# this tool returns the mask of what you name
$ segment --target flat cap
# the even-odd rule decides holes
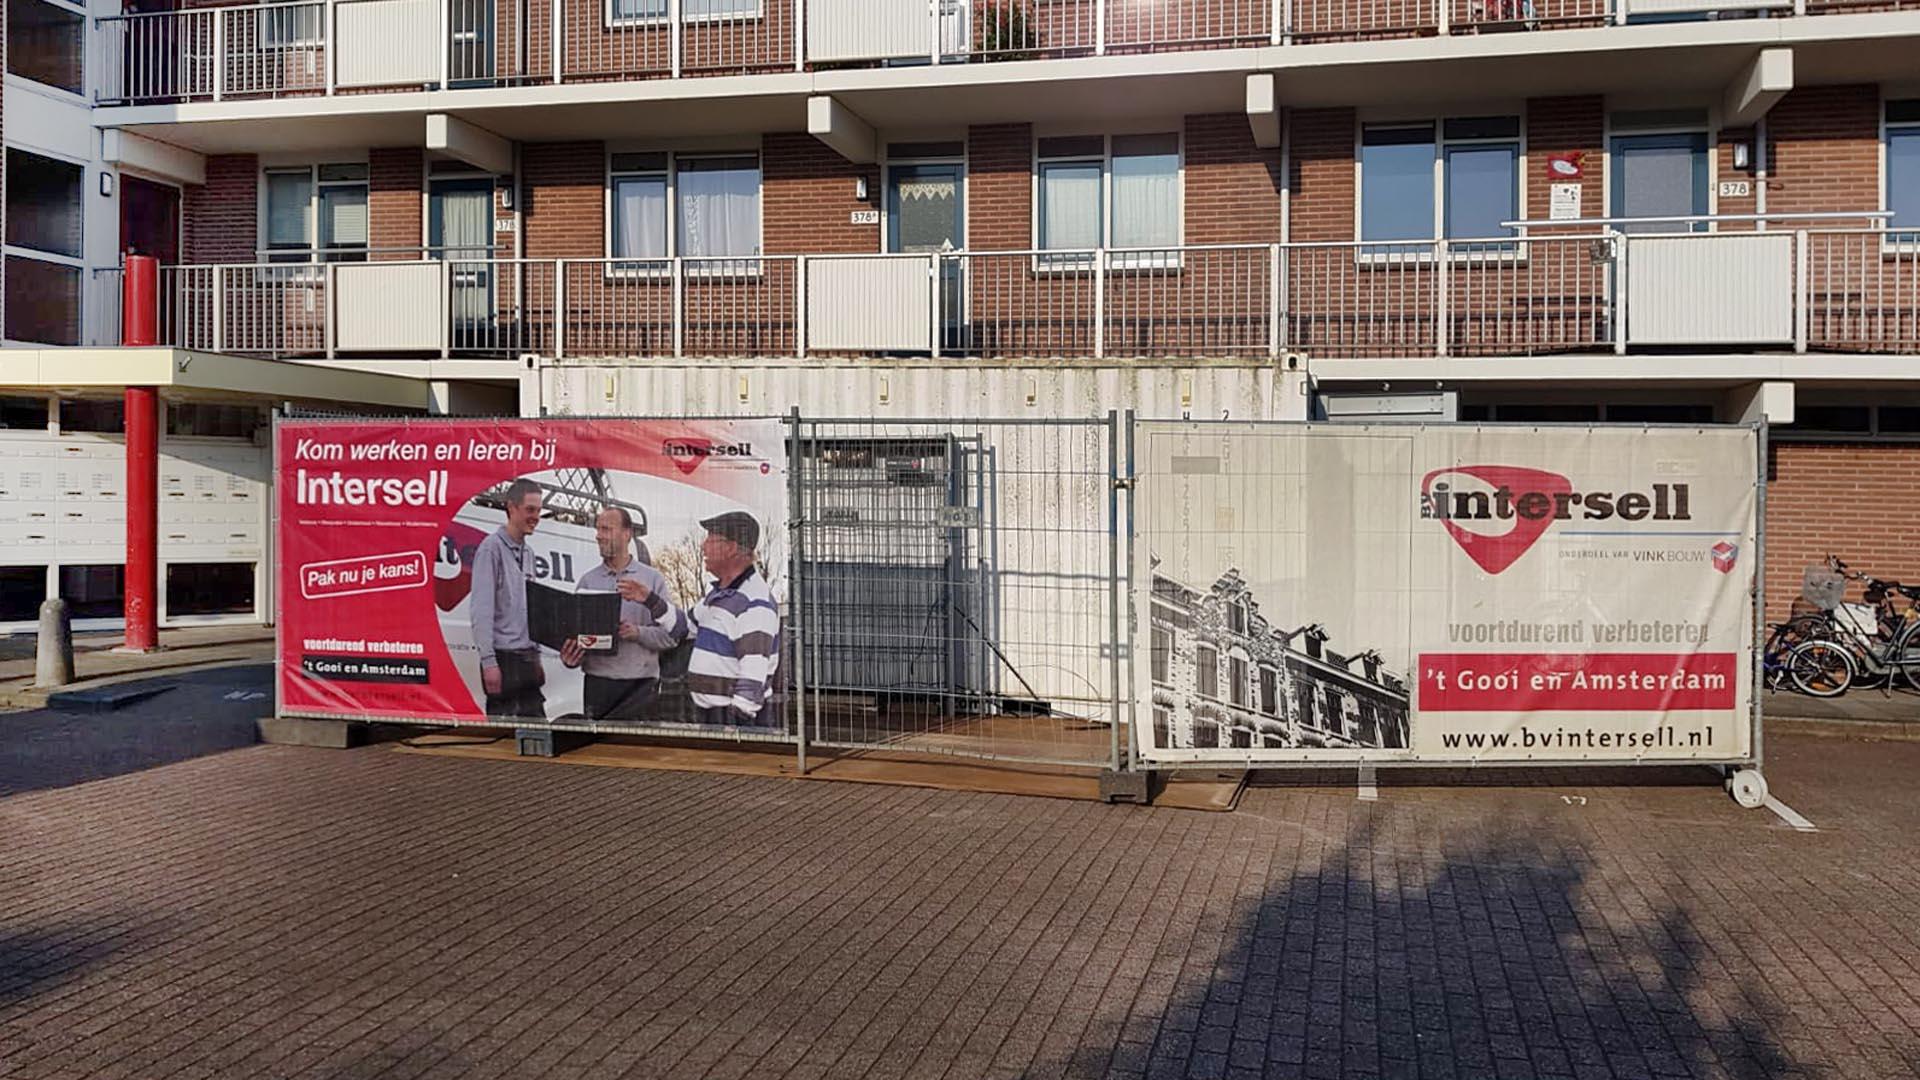
[[[742,511],[730,511],[701,521],[701,525],[711,533],[733,541],[742,547],[751,550],[757,548],[760,534],[759,524],[752,516]]]

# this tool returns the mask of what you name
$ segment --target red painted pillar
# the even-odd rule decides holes
[[[122,344],[126,346],[150,346],[157,343],[158,261],[156,257],[144,255],[128,255],[125,259],[123,273]]]
[[[126,387],[124,399],[126,452],[126,540],[124,594],[125,650],[144,652],[157,648],[157,540],[159,398],[155,387]]]

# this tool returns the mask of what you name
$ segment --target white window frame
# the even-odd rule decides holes
[[[1518,217],[1525,219],[1528,194],[1528,115],[1523,106],[1497,105],[1485,108],[1459,109],[1433,116],[1357,117],[1353,137],[1353,235],[1356,263],[1387,268],[1402,265],[1431,265],[1439,243],[1446,238],[1447,150],[1452,147],[1515,146],[1514,194]],[[1364,241],[1364,150],[1366,129],[1408,128],[1428,125],[1432,134],[1433,156],[1431,238],[1424,239]],[[1444,131],[1448,120],[1515,119],[1516,135],[1449,139]],[[1476,251],[1458,262],[1510,262],[1526,260],[1526,229],[1520,227],[1504,248]],[[1430,245],[1426,251],[1396,252],[1369,252],[1363,245],[1369,244],[1384,247]],[[1470,242],[1499,238],[1463,238]]]
[[[659,16],[618,16],[614,14],[615,0],[603,0],[603,26],[607,28],[664,27],[672,24],[673,0],[661,0],[663,10]],[[751,0],[753,11],[688,16],[682,13],[679,19],[680,25],[694,25],[714,23],[741,23],[765,20],[765,0]],[[679,0],[680,7],[684,8],[688,0]]]
[[[1036,253],[1033,260],[1035,271],[1067,273],[1091,271],[1094,260],[1066,248],[1056,255],[1041,246],[1041,175],[1047,164],[1097,163],[1092,155],[1043,156],[1039,150],[1042,139],[1067,138],[1100,138],[1102,146],[1099,158],[1101,199],[1099,249],[1105,251],[1112,246],[1113,221],[1112,174],[1114,137],[1171,135],[1175,139],[1176,249],[1186,246],[1186,212],[1185,189],[1186,171],[1184,125],[1176,123],[1169,128],[1163,125],[1134,130],[1110,131],[1102,135],[1034,134],[1031,145],[1030,196],[1030,245]],[[1178,251],[1170,253],[1137,252],[1108,258],[1108,270],[1157,269],[1179,269],[1185,260]]]
[[[262,51],[275,52],[319,48],[325,44],[325,23],[328,10],[325,4],[315,4],[310,0],[255,0],[257,7],[255,34],[257,47]],[[272,6],[299,5],[313,8],[315,30],[311,37],[301,35],[298,30],[303,14],[296,12],[284,18],[268,16]],[[284,21],[293,25],[294,34],[283,39],[269,30]]]
[[[702,258],[707,261],[723,261],[728,265],[696,267],[690,276],[706,278],[759,278],[764,272],[765,242],[765,159],[759,148],[674,150],[608,147],[603,156],[603,225],[604,277],[611,279],[671,277],[673,260],[679,257],[679,172],[683,161],[752,157],[758,178],[759,230],[753,255]],[[614,253],[614,196],[616,179],[627,177],[660,177],[661,171],[653,169],[614,170],[614,157],[630,154],[664,154],[666,255],[656,257],[627,258]]]
[[[37,0],[49,6],[80,17],[82,30],[79,59],[81,90],[74,91],[15,73],[10,69],[0,65],[0,71],[9,79],[18,80],[22,85],[56,95],[61,99],[92,105],[87,92],[92,85],[89,80],[93,70],[89,55],[91,51],[92,15],[84,4],[75,3],[70,0]],[[9,47],[11,47],[11,33],[9,33]]]
[[[1920,119],[1897,121],[1889,120],[1890,107],[1896,103],[1913,102],[1920,105],[1920,88],[1901,88],[1912,92],[1889,92],[1884,88],[1879,107],[1878,157],[1879,161],[1879,202],[1877,209],[1884,212],[1892,212],[1892,175],[1891,160],[1892,136],[1896,132],[1920,137]],[[1905,229],[1895,228],[1890,218],[1876,219],[1876,225],[1883,233],[1881,245],[1883,254],[1912,254],[1920,251],[1920,227]]]
[[[371,167],[365,158],[337,159],[262,163],[259,169],[256,228],[256,261],[261,264],[288,265],[324,265],[335,262],[363,262],[370,258],[372,250]],[[318,235],[320,197],[322,188],[359,187],[366,190],[368,199],[368,241],[361,259],[323,258]],[[269,219],[269,176],[275,174],[291,174],[303,171],[308,175],[308,195],[305,216],[306,244],[304,248],[272,248],[268,239]],[[320,169],[333,166],[357,166],[368,171],[360,180],[321,180]],[[274,255],[287,256],[276,260]],[[294,258],[303,253],[305,258]]]
[[[77,344],[85,346],[88,326],[86,309],[91,275],[85,259],[87,231],[86,226],[86,209],[89,169],[88,163],[68,156],[9,142],[0,145],[0,165],[4,164],[4,153],[15,150],[66,165],[79,166],[81,173],[76,211],[80,218],[81,234],[78,247],[81,255],[73,256],[0,242],[0,270],[4,267],[4,259],[17,257],[73,269],[78,272],[78,289],[76,319],[78,323]],[[53,344],[14,338],[9,325],[4,342],[9,345],[48,346]],[[32,86],[42,85],[27,80]]]

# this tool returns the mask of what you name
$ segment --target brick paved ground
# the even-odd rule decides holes
[[[1383,784],[1379,803],[1356,802],[1351,787],[1256,788],[1232,816],[850,785],[426,758],[375,747],[349,752],[257,747],[0,801],[0,1076],[25,1077],[1061,1077],[1726,1077],[1914,1075],[1920,1064],[1920,746],[1774,739],[1774,789],[1823,828],[1800,834],[1703,786],[1432,789]]]

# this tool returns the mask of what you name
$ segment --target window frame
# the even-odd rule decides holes
[[[9,26],[7,46],[8,62],[3,69],[5,75],[20,79],[29,86],[59,96],[63,99],[90,105],[92,100],[88,97],[89,79],[93,66],[89,61],[92,14],[85,5],[66,0],[36,0],[41,3],[79,18],[81,30],[78,63],[80,88],[75,90],[42,81],[14,71],[11,63],[15,35]]]
[[[602,0],[603,28],[609,29],[670,27],[673,23],[672,0],[661,0],[662,12],[658,15],[619,16],[614,13],[617,0]],[[749,0],[753,9],[751,13],[741,12],[722,14],[689,15],[681,14],[679,21],[682,26],[719,23],[739,23],[764,21],[766,17],[766,0]],[[680,0],[682,7],[688,1]]]
[[[255,31],[256,47],[263,51],[279,52],[321,48],[326,44],[325,27],[327,8],[324,4],[315,4],[310,0],[256,0],[258,14]],[[311,37],[300,34],[300,24],[304,22],[303,12],[288,12],[291,17],[285,20],[295,28],[290,36],[282,38],[268,29],[284,20],[267,17],[273,6],[296,5],[313,8],[313,31]]]
[[[1171,671],[1176,649],[1176,632],[1172,627],[1152,626],[1150,630],[1150,682],[1164,686],[1171,685]]]
[[[1217,701],[1221,700],[1218,693],[1220,677],[1219,666],[1221,650],[1211,643],[1200,642],[1195,645],[1195,695]],[[1211,692],[1202,684],[1202,675],[1211,672],[1210,679],[1212,686]],[[1203,657],[1211,658],[1211,665],[1202,664]]]
[[[1357,262],[1370,266],[1429,265],[1435,261],[1440,245],[1458,240],[1474,244],[1474,251],[1457,261],[1474,262],[1524,261],[1526,254],[1526,228],[1514,228],[1510,237],[1455,237],[1450,235],[1451,151],[1510,147],[1512,155],[1510,195],[1517,220],[1525,216],[1529,159],[1527,112],[1523,106],[1504,105],[1482,109],[1469,109],[1418,117],[1356,118],[1353,147],[1353,235]],[[1364,165],[1367,131],[1422,128],[1428,129],[1432,154],[1430,236],[1423,239],[1365,240],[1366,169]],[[1513,120],[1513,135],[1448,136],[1446,127],[1450,122]],[[1368,251],[1368,247],[1418,247],[1424,245],[1426,251]]]
[[[259,168],[256,235],[260,241],[255,255],[259,265],[322,266],[337,263],[363,263],[369,261],[371,253],[371,175],[369,163],[364,160],[316,160],[304,162],[264,163]],[[342,248],[323,248],[319,246],[321,196],[323,188],[357,188],[365,193],[368,219],[368,240],[360,249]],[[274,175],[292,175],[306,173],[308,187],[304,220],[305,245],[301,247],[274,247],[270,239],[271,201],[269,178]],[[321,180],[321,169],[339,166],[354,166],[364,171],[358,180]]]
[[[765,157],[759,148],[677,150],[650,148],[617,148],[607,146],[603,160],[603,223],[604,278],[608,280],[642,280],[671,278],[675,260],[680,258],[680,177],[682,162],[721,159],[752,159],[756,171],[757,231],[753,254],[736,256],[712,256],[686,257],[726,265],[696,267],[686,276],[704,279],[757,279],[764,274],[766,220],[765,215]],[[622,178],[660,177],[664,181],[666,254],[631,258],[615,254],[615,187]],[[664,155],[664,166],[659,169],[615,169],[615,157],[640,154]]]
[[[1880,200],[1877,209],[1891,214],[1893,210],[1893,140],[1896,135],[1914,140],[1920,146],[1920,93],[1892,98],[1883,97],[1880,104],[1879,159],[1880,168],[1879,187]],[[1897,227],[1890,216],[1876,220],[1876,226],[1883,234],[1881,246],[1884,254],[1911,254],[1920,250],[1920,220],[1911,226]],[[1912,105],[1916,111],[1913,119],[1893,120],[1891,114],[1896,105]],[[1914,189],[1912,196],[1916,216],[1920,216],[1920,168],[1916,168],[1913,179]]]
[[[1113,170],[1115,138],[1170,137],[1174,140],[1176,234],[1172,249],[1186,247],[1186,187],[1187,165],[1184,123],[1174,123],[1169,130],[1154,124],[1140,130],[1109,131],[1103,134],[1033,134],[1031,145],[1030,194],[1030,243],[1034,252],[1033,267],[1037,272],[1081,272],[1093,270],[1097,256],[1082,249],[1050,249],[1044,246],[1042,204],[1043,173],[1048,165],[1097,165],[1099,172],[1099,238],[1095,252],[1111,252],[1113,245]],[[1182,251],[1162,252],[1146,249],[1107,255],[1107,270],[1180,269],[1185,264]],[[1041,151],[1042,142],[1062,138],[1101,139],[1101,151],[1097,158],[1090,153],[1046,156]]]
[[[76,277],[75,320],[77,345],[87,345],[87,301],[91,274],[85,258],[87,233],[86,215],[89,163],[62,155],[9,142],[0,143],[0,167],[4,167],[6,154],[15,151],[80,169],[74,208],[81,229],[77,247],[79,256],[8,243],[0,234],[0,270],[7,259],[18,258],[50,265],[72,271]],[[6,329],[5,343],[36,346],[61,347],[61,343],[32,341],[13,337],[10,324]],[[0,314],[4,314],[4,305],[0,303]],[[4,204],[0,202],[0,212],[4,211]],[[8,191],[15,190],[10,183]]]

